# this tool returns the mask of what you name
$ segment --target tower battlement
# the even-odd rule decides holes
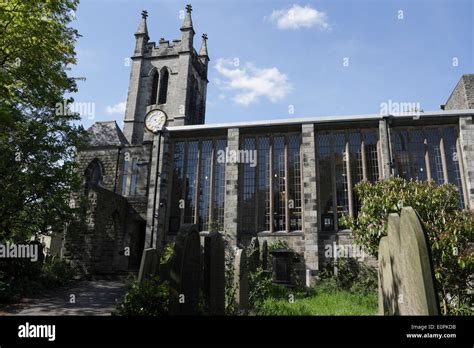
[[[201,47],[198,52],[193,46],[195,32],[193,26],[191,15],[192,8],[189,4],[186,8],[186,14],[181,27],[181,38],[170,41],[162,38],[158,42],[150,40],[147,25],[148,12],[144,9],[135,37],[136,42],[134,52],[131,58],[132,62],[126,111],[124,121],[124,133],[128,141],[133,144],[138,144],[151,139],[152,135],[144,129],[144,118],[150,110],[159,109],[166,113],[169,121],[167,126],[198,124],[203,124],[205,119],[205,103],[206,99],[208,66],[209,58],[207,48],[207,35],[203,33]]]

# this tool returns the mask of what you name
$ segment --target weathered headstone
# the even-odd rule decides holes
[[[439,305],[435,288],[434,275],[429,244],[423,225],[416,213],[411,207],[403,207],[400,218],[397,214],[390,214],[388,221],[388,231],[387,236],[382,238],[379,245],[379,313],[386,315],[439,315]]]
[[[268,248],[268,242],[265,240],[262,244],[262,266],[263,270],[268,270],[269,255]]]
[[[254,237],[251,242],[250,244],[249,253],[249,272],[255,272],[260,266],[260,248],[259,241],[257,237]]]
[[[138,279],[139,283],[146,279],[148,279],[156,274],[158,265],[158,254],[156,249],[152,248],[146,248],[143,253],[139,271]]]
[[[243,249],[238,249],[235,251],[234,268],[234,286],[236,290],[235,298],[237,307],[240,311],[245,313],[247,311],[248,307],[249,292],[248,285],[248,279],[247,260],[245,252]]]
[[[210,315],[225,315],[225,268],[224,241],[222,235],[218,232],[212,232],[204,238],[204,293]]]
[[[200,240],[199,234],[196,225],[184,224],[180,229],[176,238],[173,255],[171,261],[170,275],[172,299],[171,308],[172,314],[181,315],[196,315],[198,310],[199,299],[201,287],[202,271],[201,259]]]

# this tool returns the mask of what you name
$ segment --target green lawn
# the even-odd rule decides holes
[[[378,306],[377,301],[377,293],[364,294],[341,290],[330,291],[326,290],[314,291],[310,291],[306,293],[298,293],[294,295],[294,301],[290,302],[291,289],[284,298],[270,298],[264,301],[259,311],[259,315],[287,315],[291,316],[314,315],[376,315]]]

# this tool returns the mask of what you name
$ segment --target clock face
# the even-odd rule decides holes
[[[159,110],[153,110],[146,116],[145,121],[145,125],[148,130],[154,133],[161,131],[161,130],[164,126],[166,124],[167,118],[166,114],[163,111]]]

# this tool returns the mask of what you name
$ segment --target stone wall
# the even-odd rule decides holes
[[[303,251],[306,267],[312,275],[316,275],[318,268],[318,235],[317,184],[316,161],[315,133],[313,124],[304,124],[302,127],[302,161],[303,167],[302,171],[303,199],[304,206],[303,217],[304,222],[303,226],[304,230],[304,251]]]
[[[238,221],[238,195],[239,189],[238,185],[239,181],[238,179],[239,175],[239,163],[226,163],[225,170],[225,199],[224,222],[224,229],[229,238],[229,242],[236,246],[237,241]],[[228,128],[228,135],[227,144],[229,151],[239,151],[239,128]]]
[[[85,274],[108,273],[128,270],[132,259],[132,264],[136,265],[135,261],[141,257],[142,245],[137,242],[140,238],[140,226],[143,222],[138,214],[132,210],[125,198],[98,186],[92,186],[86,195],[79,194],[73,199],[79,210],[75,220],[68,225],[65,232],[62,256],[80,268]],[[127,246],[129,253],[125,252]]]
[[[110,146],[106,147],[100,147],[83,149],[78,154],[78,166],[77,170],[80,175],[84,175],[87,168],[94,159],[98,159],[100,161],[102,168],[102,181],[100,185],[110,191],[114,192],[118,181],[118,170],[120,151],[120,147],[116,146]]]
[[[461,77],[454,89],[444,107],[445,110],[457,110],[470,109],[474,108],[474,74],[466,74]]]
[[[460,133],[459,139],[461,150],[461,159],[464,166],[464,175],[467,197],[466,206],[472,210],[474,210],[474,126],[472,117],[460,117],[459,123]]]

